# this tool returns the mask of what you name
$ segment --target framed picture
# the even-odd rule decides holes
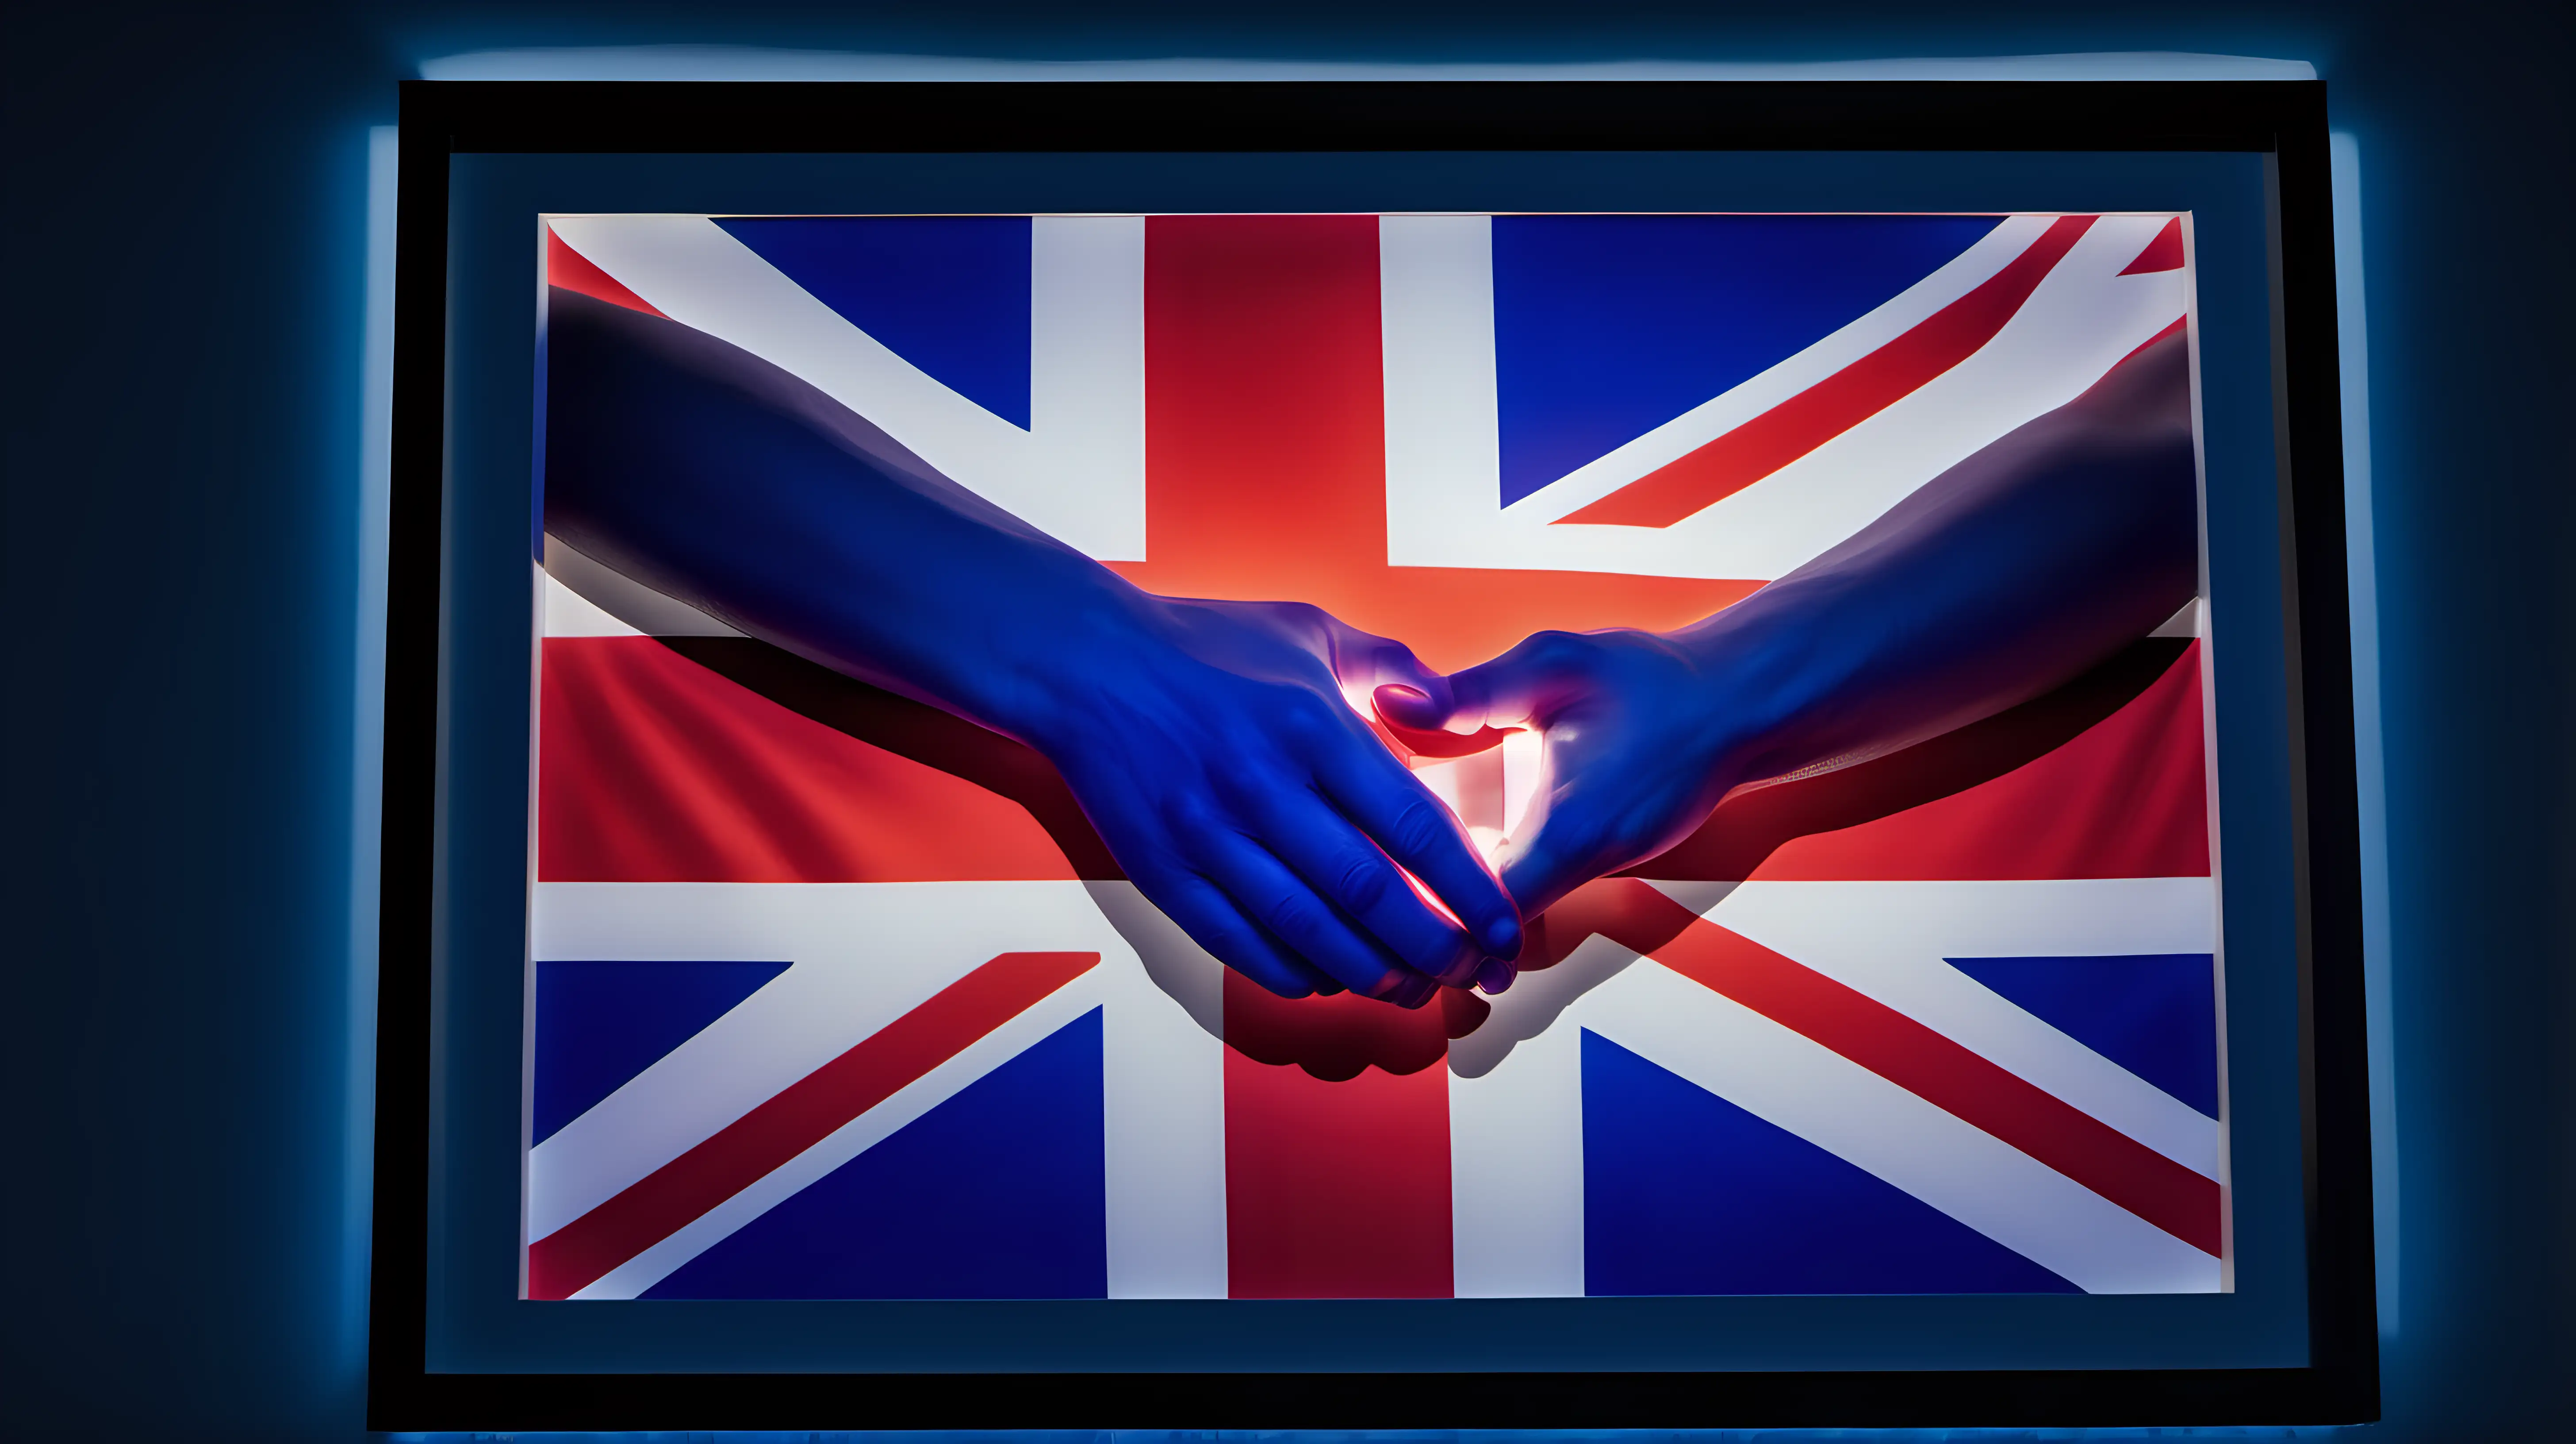
[[[371,1421],[374,1428],[1600,1427],[2339,1423],[2377,1416],[2353,762],[2323,91],[2317,83],[417,84],[403,91]]]

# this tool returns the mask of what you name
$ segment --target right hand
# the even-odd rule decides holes
[[[1399,736],[1528,726],[1544,739],[1539,787],[1528,814],[1500,852],[1501,876],[1525,917],[1535,917],[1582,884],[1654,856],[1695,831],[1743,774],[1742,717],[1728,707],[1707,663],[1676,637],[1620,628],[1590,633],[1538,632],[1495,659],[1429,683],[1403,682],[1379,688],[1373,700]]]

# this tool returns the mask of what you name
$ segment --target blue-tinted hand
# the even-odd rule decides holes
[[[949,480],[864,420],[776,366],[670,321],[558,291],[549,316],[545,518],[547,532],[608,566],[795,653],[1029,743],[1056,764],[1124,871],[1209,952],[1272,990],[1293,996],[1347,989],[1418,1006],[1441,981],[1466,982],[1484,954],[1517,954],[1519,918],[1453,816],[1407,772],[1346,699],[1388,682],[1437,683],[1403,646],[1351,629],[1309,605],[1179,601],[1150,594]],[[1396,864],[1416,876],[1441,903],[1418,896]]]
[[[1124,870],[1144,894],[1221,961],[1285,997],[1350,990],[1416,1007],[1439,985],[1471,982],[1485,954],[1516,955],[1521,940],[1517,913],[1452,814],[1411,776],[1346,699],[1381,685],[1436,686],[1436,678],[1401,645],[1353,629],[1311,605],[1180,600],[1133,592],[1118,621],[1052,652],[1010,728],[1053,759]],[[1421,879],[1467,929],[1428,907],[1396,865]]]
[[[2198,588],[2198,522],[2187,338],[2178,327],[2124,359],[2088,391],[1966,458],[1834,548],[1730,608],[1674,632],[1539,633],[1494,660],[1437,682],[1380,688],[1377,708],[1399,730],[1535,726],[1545,739],[1539,794],[1502,856],[1502,878],[1530,917],[1590,879],[1644,861],[1696,830],[1730,788],[1832,768],[1892,751],[2040,695],[2150,631],[2192,600]]]
[[[1540,783],[1522,826],[1499,856],[1504,883],[1527,916],[1535,916],[1584,882],[1655,855],[1695,830],[1739,777],[1731,759],[1742,731],[1731,724],[1717,684],[1680,643],[1663,636],[1630,629],[1581,634],[1542,631],[1501,656],[1430,684],[1398,683],[1374,694],[1381,714],[1402,730],[1532,726],[1545,738]]]

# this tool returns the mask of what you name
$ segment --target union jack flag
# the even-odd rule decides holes
[[[2198,1292],[2230,1287],[2220,990],[2200,604],[2061,691],[1900,754],[1731,798],[1692,840],[1557,907],[1532,938],[1548,965],[1491,1002],[1456,993],[1416,1014],[1349,997],[1283,1003],[1223,970],[1128,885],[1051,768],[1019,745],[803,662],[550,542],[536,578],[542,636],[524,1237],[529,1298],[1461,1297],[1751,1293]],[[1677,627],[1821,554],[1971,452],[2073,397],[2189,315],[2188,218],[2165,215],[724,217],[556,216],[544,236],[551,283],[673,319],[764,357],[852,408],[955,481],[1162,594],[1309,601],[1454,670],[1545,628]],[[1492,752],[1413,765],[1480,835],[1509,831],[1528,804],[1537,743],[1520,733]]]

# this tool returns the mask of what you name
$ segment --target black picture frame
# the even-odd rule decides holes
[[[373,1430],[817,1428],[1504,1428],[2243,1425],[2355,1423],[2378,1417],[2358,836],[2325,87],[2318,82],[1350,82],[1270,83],[405,83],[401,103],[378,1062],[368,1423]],[[2265,155],[2272,184],[2273,352],[2280,425],[2297,954],[2309,1364],[2298,1368],[1478,1374],[1469,1389],[1396,1373],[680,1374],[431,1373],[426,1366],[432,990],[439,750],[449,159],[466,152],[1670,151],[1745,150],[2239,151]]]

